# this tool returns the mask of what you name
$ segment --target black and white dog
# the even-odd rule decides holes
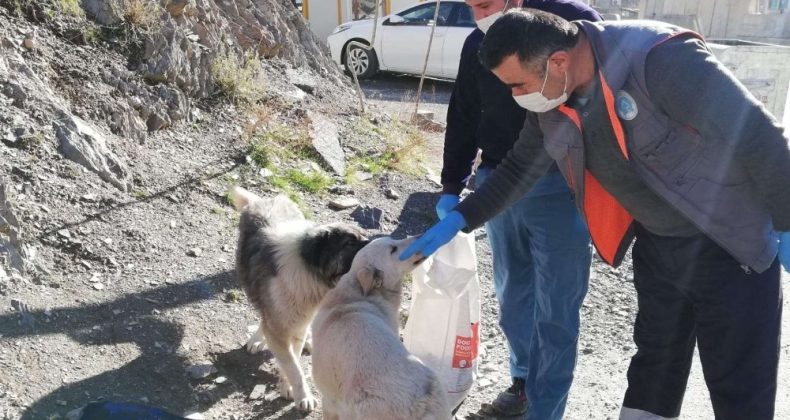
[[[319,225],[306,220],[296,204],[282,194],[266,200],[240,187],[234,187],[231,193],[233,204],[241,212],[236,260],[237,276],[249,299],[261,316],[259,329],[247,343],[248,350],[254,352],[261,351],[263,338],[275,358],[280,372],[280,392],[283,397],[294,400],[300,410],[309,412],[315,408],[316,402],[307,384],[299,362],[309,328],[322,298],[349,269],[356,253],[369,242],[363,230],[354,226],[341,223]]]

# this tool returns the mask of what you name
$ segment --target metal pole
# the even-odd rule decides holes
[[[421,100],[421,94],[424,82],[429,57],[436,27],[438,23],[438,17],[441,0],[436,0],[435,11],[430,36],[426,53],[422,72],[418,88],[415,109],[412,120],[416,119],[418,111]]]

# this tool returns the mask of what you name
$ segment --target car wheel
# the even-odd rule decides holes
[[[352,44],[347,50],[345,61],[346,73],[350,75],[352,71],[356,74],[359,79],[365,79],[370,78],[376,74],[378,70],[378,63],[376,53],[371,49],[369,50]]]

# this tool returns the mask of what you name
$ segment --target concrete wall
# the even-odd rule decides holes
[[[790,47],[771,45],[724,45],[715,39],[708,42],[714,54],[749,90],[776,118],[782,121],[785,115],[785,107],[790,86]]]
[[[311,31],[325,44],[327,36],[334,30],[334,28],[344,21],[342,19],[343,10],[341,10],[341,20],[338,19],[338,2],[334,0],[304,0],[308,5],[308,20]],[[341,9],[349,9],[343,5],[346,1],[341,1]]]
[[[642,0],[640,4],[640,17],[644,18],[662,20],[700,31],[705,36],[709,38],[735,38],[782,44],[790,44],[790,12],[782,14],[775,12],[757,13],[757,4],[752,0]],[[693,22],[697,23],[699,29],[689,26]]]

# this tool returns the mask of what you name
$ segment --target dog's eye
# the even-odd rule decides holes
[[[392,245],[391,248],[391,255],[396,253],[398,249],[397,246]]]

